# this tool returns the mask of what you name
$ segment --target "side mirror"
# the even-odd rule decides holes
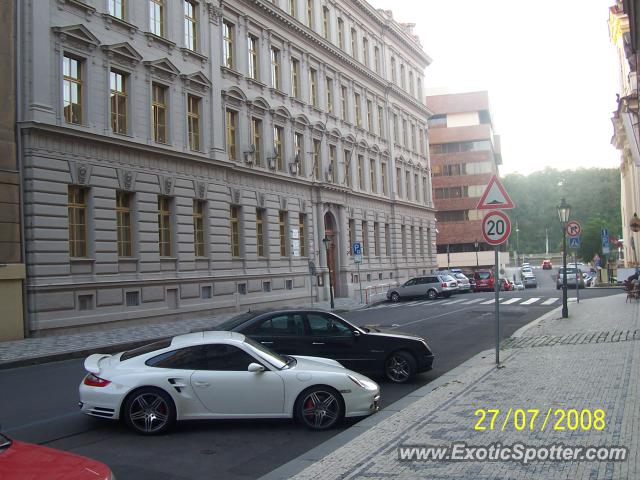
[[[356,330],[353,330],[353,333],[354,337],[359,337],[361,335],[360,331]]]
[[[258,373],[263,372],[265,371],[265,367],[259,364],[255,363],[250,363],[248,366],[248,371],[254,373]]]

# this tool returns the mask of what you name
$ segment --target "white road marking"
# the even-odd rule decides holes
[[[493,299],[479,303],[482,305],[486,305],[495,303],[495,298]]]
[[[541,299],[539,298],[541,297],[533,297],[521,303],[520,305],[529,305],[534,303]]]
[[[447,301],[440,304],[443,305],[449,305],[458,303],[463,302],[466,300],[464,299],[456,299],[458,300]]]
[[[485,299],[483,298],[479,298],[477,299],[469,300],[461,304],[463,305],[467,305],[479,302],[480,302]]]
[[[507,305],[515,303],[523,299],[520,297],[514,297],[501,303],[501,305]]]
[[[554,303],[560,299],[558,298],[549,298],[549,299],[541,303],[543,304],[540,305],[550,305]]]

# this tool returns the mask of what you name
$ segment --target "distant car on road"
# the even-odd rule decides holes
[[[387,299],[393,302],[397,302],[403,299],[424,296],[432,300],[440,296],[447,298],[459,290],[457,280],[448,274],[435,274],[415,277],[409,280],[402,285],[390,288],[387,293]]]
[[[453,273],[452,276],[456,279],[458,287],[458,291],[462,293],[466,293],[471,291],[471,285],[470,281],[468,277],[462,273]]]
[[[0,433],[0,480],[21,480],[28,479],[51,480],[110,480],[114,478],[109,468],[100,462],[72,453],[10,439],[6,436]]]
[[[500,284],[499,286],[500,290],[506,291],[510,291],[511,289],[511,285],[510,281],[506,278],[501,278],[500,280]]]
[[[428,346],[426,340],[418,336],[391,331],[386,332],[375,327],[357,327],[345,319],[331,312],[311,309],[289,309],[291,310],[253,311],[236,316],[215,328],[242,333],[281,354],[308,355],[330,358],[339,362],[347,368],[364,374],[383,375],[395,383],[404,383],[409,381],[418,373],[431,369],[434,356]]]
[[[525,287],[522,282],[515,282],[514,285],[514,289],[517,290],[524,290],[525,288]]]
[[[567,288],[576,288],[577,285],[580,289],[585,287],[585,282],[581,270],[577,268],[577,273],[575,267],[571,267],[567,266]],[[561,289],[563,284],[564,268],[560,267],[556,279],[556,285],[557,291]]]
[[[542,269],[545,270],[550,270],[553,268],[552,263],[550,259],[544,259],[542,263]]]
[[[523,284],[525,288],[537,288],[537,280],[535,276],[531,275],[526,275],[522,277],[522,284]]]
[[[473,274],[476,284],[475,291],[494,291],[494,278],[492,270],[478,270]]]

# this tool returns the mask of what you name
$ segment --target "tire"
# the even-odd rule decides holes
[[[313,386],[303,391],[296,400],[294,407],[294,415],[296,419],[306,427],[313,430],[326,430],[335,426],[341,422],[344,416],[345,409],[343,399],[339,392],[332,388],[327,386]]]
[[[385,377],[394,383],[400,384],[409,382],[415,377],[417,369],[417,364],[415,358],[409,353],[405,351],[397,351],[390,355],[385,362]]]
[[[390,300],[394,303],[395,303],[399,302],[400,298],[400,295],[396,292],[392,292],[392,293],[390,296]]]
[[[164,433],[172,428],[175,422],[176,416],[176,409],[173,401],[169,394],[159,388],[149,387],[144,387],[129,394],[124,403],[123,414],[125,422],[129,428],[142,435],[156,435]]]
[[[436,299],[438,295],[436,290],[432,289],[429,289],[427,293],[427,298],[431,300],[435,300]]]

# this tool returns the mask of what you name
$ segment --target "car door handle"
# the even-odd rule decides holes
[[[325,345],[325,343],[323,342],[312,342],[313,345]]]
[[[207,382],[201,381],[196,381],[195,384],[196,386],[201,387],[207,387],[211,385]]]
[[[271,341],[262,341],[259,343],[266,345],[271,345],[275,342]]]

